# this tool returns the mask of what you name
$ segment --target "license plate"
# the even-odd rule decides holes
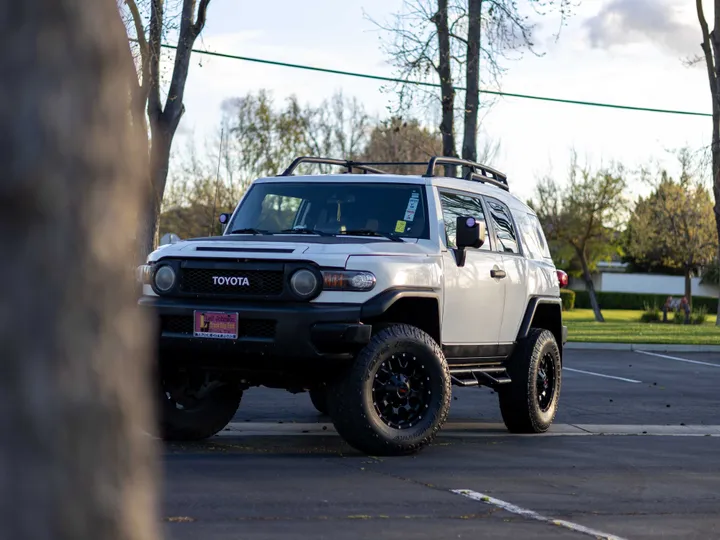
[[[237,339],[238,333],[238,313],[216,312],[206,312],[194,311],[194,337],[198,337],[218,339]]]

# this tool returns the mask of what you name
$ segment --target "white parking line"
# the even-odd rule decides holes
[[[554,525],[563,527],[570,530],[604,540],[625,540],[621,537],[606,533],[577,524],[572,522],[550,518],[542,515],[534,511],[520,507],[511,503],[494,498],[475,491],[461,489],[459,490],[451,490],[451,492],[487,504],[500,508],[505,511],[519,515],[525,518],[539,521]]]
[[[687,359],[656,353],[646,351],[636,350],[636,353],[648,355],[672,360],[694,364],[709,366],[713,367],[720,368],[720,364],[716,364],[707,362],[700,361]]]
[[[642,381],[620,377],[603,374],[587,371],[570,368],[566,367],[563,367],[563,371],[568,371],[606,378],[617,380],[630,383],[641,383]]]

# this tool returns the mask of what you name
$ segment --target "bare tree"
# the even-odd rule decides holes
[[[720,0],[714,0],[714,28],[711,33],[704,13],[702,0],[696,0],[696,7],[703,40],[701,45],[704,55],[711,94],[713,131],[711,147],[712,161],[712,170],[714,201],[714,209],[715,221],[718,237],[720,237],[720,34]],[[717,326],[720,326],[720,301],[718,308]],[[720,246],[718,246],[717,258],[720,265]]]
[[[143,235],[143,248],[145,253],[152,251],[155,244],[159,216],[168,176],[170,152],[174,136],[185,110],[183,99],[185,86],[189,72],[191,54],[195,41],[202,31],[206,21],[209,0],[181,0],[174,63],[164,103],[161,97],[162,78],[161,71],[162,43],[172,19],[166,11],[166,0],[123,0],[129,16],[124,17],[131,23],[128,27],[129,36],[137,42],[138,85],[133,94],[136,101],[145,107],[149,124],[149,185],[151,189],[151,203],[147,211],[147,227]],[[143,112],[136,119],[137,124],[147,128],[146,117]]]
[[[136,309],[131,264],[143,189],[144,141],[130,125],[127,94],[135,76],[122,25],[113,0],[26,0],[5,4],[0,11],[0,71],[0,117],[3,127],[0,144],[3,173],[0,177],[0,234],[4,259],[0,269],[0,341],[3,347],[0,368],[0,399],[7,414],[2,415],[0,446],[0,509],[3,538],[74,540],[78,539],[147,540],[158,536],[154,483],[156,470],[154,442],[141,431],[152,429],[147,371],[150,327]]]
[[[439,81],[442,116],[440,131],[443,137],[443,155],[457,156],[454,125],[456,120],[455,96],[457,89],[455,82],[464,82],[465,101],[461,117],[464,123],[462,157],[471,160],[477,160],[478,113],[481,107],[479,96],[481,82],[497,86],[504,70],[501,60],[513,58],[511,53],[527,49],[535,54],[533,39],[534,24],[522,13],[517,0],[405,0],[401,12],[395,15],[391,24],[374,24],[389,33],[391,41],[384,46],[399,72],[401,81],[399,110],[407,109],[418,91],[427,97],[436,95],[426,84]],[[562,26],[570,14],[573,0],[525,0],[524,5],[539,15],[544,15],[554,10],[559,12]],[[446,168],[446,174],[454,174],[454,168]]]

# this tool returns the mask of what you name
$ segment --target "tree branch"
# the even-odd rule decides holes
[[[151,0],[151,13],[149,33],[149,66],[148,95],[147,112],[153,122],[159,120],[162,114],[162,107],[160,97],[160,62],[162,38],[163,14],[163,4],[164,0]]]
[[[210,0],[201,0],[200,8],[201,12],[198,13],[198,23],[194,23],[195,0],[183,0],[180,28],[171,83],[169,89],[164,112],[171,130],[176,128],[184,112],[184,105],[183,101],[185,85],[189,70],[189,64],[193,45],[197,36],[196,27],[199,22],[204,23],[207,6]]]
[[[146,130],[147,128],[145,118],[145,103],[147,102],[150,76],[150,54],[148,42],[146,38],[141,16],[135,0],[124,0],[131,14],[133,21],[140,51],[141,65],[141,71],[138,83],[139,87],[135,90],[140,93],[135,97],[142,106],[142,114],[141,123]]]
[[[202,31],[204,27],[206,20],[207,10],[210,0],[201,0],[199,5],[198,10],[196,21],[193,27],[194,36],[197,37]]]
[[[713,110],[717,110],[717,90],[715,68],[710,41],[710,33],[707,21],[705,17],[702,2],[702,0],[696,0],[696,7],[703,38],[701,45],[704,54],[711,90],[711,94],[713,101]]]

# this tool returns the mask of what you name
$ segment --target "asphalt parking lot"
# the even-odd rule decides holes
[[[328,419],[315,412],[307,394],[293,395],[280,390],[252,389],[246,393],[233,423],[222,435],[200,444],[166,445],[163,512],[168,537],[175,539],[380,538],[442,539],[447,538],[720,538],[720,354],[652,353],[604,351],[567,351],[559,413],[550,434],[535,436],[509,435],[502,425],[496,397],[489,389],[456,389],[449,422],[434,444],[416,456],[397,458],[376,458],[359,455],[336,436]]]

